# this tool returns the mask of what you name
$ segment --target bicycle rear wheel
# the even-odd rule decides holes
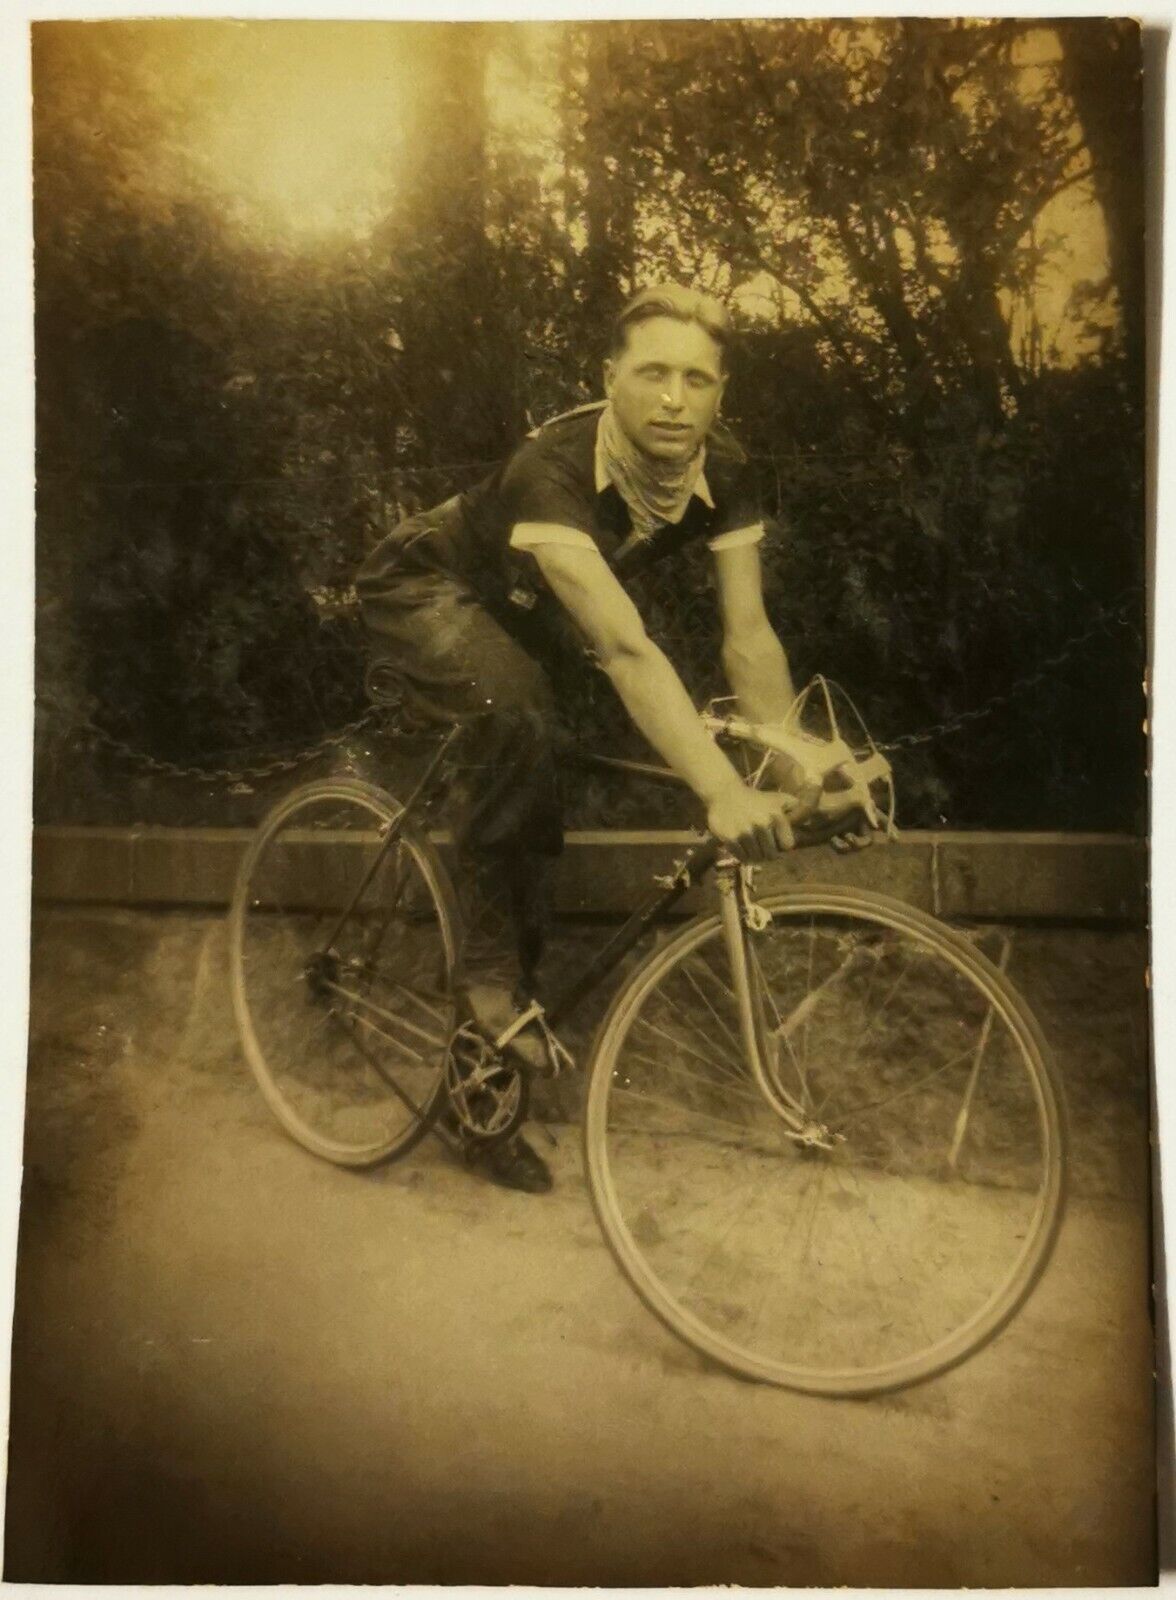
[[[693,923],[635,972],[603,1023],[590,1069],[585,1126],[587,1172],[598,1219],[619,1266],[650,1309],[679,1337],[742,1376],[823,1395],[865,1395],[902,1387],[939,1373],[978,1350],[1020,1307],[1046,1265],[1063,1211],[1065,1126],[1060,1087],[1040,1030],[1005,976],[964,937],[898,901],[863,891],[813,888],[766,897],[767,927],[744,935],[751,997],[741,1006],[725,936],[717,916]],[[770,1094],[756,1082],[750,1051],[759,1050]]]
[[[443,1099],[446,1054],[455,1024],[451,977],[458,937],[455,901],[440,859],[428,841],[407,831],[387,842],[401,808],[382,790],[355,780],[327,780],[307,784],[283,800],[265,819],[242,864],[230,916],[231,990],[244,1053],[267,1103],[287,1132],[310,1152],[344,1166],[365,1166],[407,1152],[425,1132]]]

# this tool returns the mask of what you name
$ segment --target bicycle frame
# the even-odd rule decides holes
[[[552,1029],[567,1018],[616,968],[649,930],[711,871],[717,871],[720,911],[747,1056],[757,1086],[796,1137],[803,1142],[820,1142],[819,1135],[801,1105],[772,1081],[756,1031],[747,946],[750,900],[740,864],[719,840],[709,837],[693,848],[640,902],[572,984],[557,995],[550,1005],[530,1008],[494,1041],[496,1048],[505,1048],[512,1036],[535,1017]],[[344,925],[430,787],[447,753],[463,731],[459,724],[448,731],[392,824],[387,829],[380,847],[322,949],[328,954]],[[576,764],[621,771],[644,780],[686,787],[683,780],[668,768],[581,751],[574,754]],[[732,726],[735,719],[726,718],[722,725],[737,737],[763,743],[751,725]]]
[[[691,886],[715,866],[722,848],[718,840],[704,840],[675,866],[672,878],[647,894],[572,986],[543,1011],[551,1025],[565,1018],[629,953],[652,924],[676,904]],[[380,847],[335,924],[323,952],[329,952],[350,915],[431,786],[443,760],[463,729],[458,725],[449,730],[393,822],[386,831]],[[650,781],[667,782],[685,788],[683,781],[669,769],[578,751],[576,763],[622,770]]]
[[[445,736],[395,820],[386,830],[381,847],[376,853],[346,906],[338,918],[321,952],[324,956],[331,951],[340,933],[388,854],[399,838],[406,818],[426,793],[445,756],[461,732],[460,726],[453,726]]]
[[[546,1018],[553,1026],[567,1017],[599,983],[606,978],[635,946],[649,928],[678,903],[690,888],[717,865],[722,849],[719,841],[711,839],[703,842],[690,851],[675,867],[668,880],[649,892],[573,983],[545,1009]]]

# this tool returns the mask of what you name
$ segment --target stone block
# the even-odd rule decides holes
[[[1101,920],[1141,923],[1146,917],[1148,852],[1144,841],[1115,835],[977,833],[941,835],[936,847],[938,858],[939,912],[942,916],[983,919],[1026,918],[1069,921]]]

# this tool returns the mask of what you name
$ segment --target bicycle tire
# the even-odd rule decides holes
[[[244,1055],[267,1104],[285,1131],[308,1152],[343,1167],[366,1167],[407,1154],[427,1131],[444,1100],[445,1059],[453,1027],[451,975],[460,937],[457,903],[443,864],[429,840],[407,828],[377,864],[380,832],[396,822],[403,808],[385,791],[358,779],[321,779],[298,787],[271,809],[258,829],[239,868],[229,919],[230,974],[233,1005]],[[375,876],[342,926],[353,950],[358,929],[367,943],[360,955],[332,955],[337,964],[323,976],[311,932],[335,921],[374,862]],[[407,964],[436,966],[436,985],[427,1001],[412,997]],[[318,852],[299,869],[293,862],[308,843]],[[393,861],[399,890],[390,893],[387,874]]]
[[[866,1396],[904,1388],[945,1371],[976,1353],[1003,1328],[1024,1303],[1047,1266],[1062,1219],[1066,1188],[1066,1112],[1056,1068],[1036,1020],[1004,974],[963,935],[900,901],[865,890],[816,886],[764,896],[762,904],[771,914],[770,929],[798,930],[806,918],[828,944],[836,933],[841,951],[857,943],[875,970],[861,981],[886,983],[890,946],[909,949],[959,979],[959,1006],[985,1037],[967,1072],[980,1084],[991,1067],[993,1087],[983,1082],[984,1102],[973,1085],[967,1107],[957,1107],[950,1174],[942,1166],[924,1123],[938,1128],[943,1118],[936,1105],[957,1081],[954,1061],[924,1072],[893,1048],[883,1066],[895,1085],[906,1070],[913,1086],[843,1113],[842,1140],[862,1146],[856,1157],[800,1145],[791,1135],[778,1138],[780,1152],[756,1150],[755,1160],[771,1173],[770,1201],[793,1189],[801,1195],[805,1172],[832,1172],[833,1180],[820,1179],[809,1222],[808,1261],[798,1255],[792,1299],[779,1298],[788,1316],[801,1319],[796,1341],[807,1353],[804,1360],[749,1345],[737,1301],[707,1300],[701,1288],[680,1286],[688,1268],[679,1264],[699,1227],[686,1225],[708,1187],[728,1182],[734,1159],[730,1121],[711,1139],[721,1146],[721,1178],[701,1176],[714,1155],[689,1154],[702,1138],[691,1117],[719,1122],[712,1110],[687,1109],[691,1102],[710,1108],[721,1094],[728,1118],[751,1123],[752,1092],[760,1093],[754,1111],[756,1134],[765,1121],[766,1096],[755,1090],[744,1044],[741,1068],[746,1081],[713,1073],[702,1089],[691,1079],[706,1076],[691,1057],[689,1070],[671,1063],[680,1038],[657,1059],[641,1054],[635,1039],[644,1008],[660,1019],[651,996],[668,1017],[681,1016],[682,998],[667,980],[678,974],[677,988],[687,993],[687,976],[711,1000],[710,987],[690,965],[724,947],[719,916],[700,917],[647,957],[615,997],[594,1041],[585,1100],[584,1158],[593,1207],[608,1246],[620,1269],[645,1305],[670,1331],[720,1366],[742,1377],[808,1393],[833,1396]],[[925,1348],[896,1350],[884,1359],[846,1360],[855,1291],[852,1277],[872,1278],[878,1306],[892,1321],[879,1323],[880,1340],[916,1314],[884,1303],[876,1269],[883,1253],[862,1251],[859,1265],[842,1236],[850,1224],[834,1214],[857,1210],[865,1234],[867,1217],[880,1238],[912,1255],[910,1279],[895,1262],[895,1301],[912,1285],[919,1287],[918,1319],[923,1320],[925,1296],[913,1265],[923,1239],[901,1230],[902,1205],[912,1211],[911,1195],[976,1251],[995,1249],[982,1236],[994,1217],[1010,1240],[1011,1266],[977,1307],[940,1337],[930,1335]],[[829,994],[830,978],[815,990],[810,963],[807,994],[822,994],[806,1013],[798,1004],[780,1024],[795,1059],[800,1058],[791,1036],[823,1009],[830,1016],[829,1033],[846,1028],[857,997],[847,978]],[[842,1054],[817,1042],[804,1092],[813,1091],[819,1065],[827,1105],[830,1084],[856,1082]],[[743,1230],[750,1240],[744,1259],[779,1275],[791,1235],[772,1233],[773,1248],[766,1257],[761,1244],[766,1225],[758,1218]],[[895,1106],[908,1096],[897,1122],[909,1122],[913,1093],[923,1119],[910,1142],[919,1162],[904,1173],[895,1163]],[[950,1034],[955,1024],[942,997],[924,1005],[919,1040]],[[729,1274],[738,1245],[716,1228],[705,1247]],[[942,1274],[941,1296],[957,1295],[961,1260],[948,1252],[932,1269]],[[660,1217],[640,1200],[655,1183],[670,1193],[678,1183],[678,1212],[667,1206]],[[685,1086],[675,1091],[676,1124],[654,1092],[671,1078]],[[830,1188],[823,1245],[811,1245],[824,1187]],[[1035,1193],[1027,1184],[1026,1163],[1034,1143],[1040,1144],[1040,1172]],[[732,1032],[730,1014],[719,1015],[715,999],[713,1028]],[[869,1041],[884,1057],[890,1037],[878,1029]],[[633,1098],[646,1104],[621,1116],[609,1107],[624,1106]],[[1005,1118],[1013,1128],[1002,1154],[1000,1136]],[[764,1047],[763,1016],[754,1025],[759,1048]],[[857,1159],[851,1182],[841,1180],[850,1169],[837,1163]],[[960,1115],[967,1172],[961,1178]],[[880,1125],[886,1124],[883,1158],[878,1155]],[[743,934],[745,948],[757,949],[754,935]],[[648,1177],[655,1152],[660,1165],[655,1178]],[[1026,1214],[1024,1244],[1018,1244],[1022,1213]],[[811,1327],[804,1327],[805,1302],[810,1304]],[[841,958],[846,971],[857,956]],[[909,1017],[902,1038],[913,1036]],[[942,994],[958,1001],[946,983]],[[820,1287],[804,1279],[801,1266]],[[642,1138],[650,1152],[640,1155]]]

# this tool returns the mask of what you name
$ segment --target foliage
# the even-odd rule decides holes
[[[1069,23],[1055,32],[1012,19],[995,22],[718,21],[419,29],[419,83],[390,166],[385,214],[371,230],[300,243],[244,225],[218,194],[183,133],[197,114],[199,74],[171,72],[177,49],[198,55],[199,23],[41,24],[34,30],[41,688],[150,754],[188,761],[297,744],[347,719],[360,706],[360,651],[352,630],[327,616],[365,550],[403,515],[479,477],[531,422],[594,394],[605,319],[633,284],[662,273],[728,292],[745,327],[730,416],[755,457],[778,530],[768,552],[772,606],[800,677],[821,669],[849,685],[882,738],[932,727],[1038,676],[992,716],[911,749],[900,766],[908,822],[1018,826],[1138,827],[1141,809],[1140,667],[1143,435],[1135,199],[1139,130],[1102,116],[1095,81],[1100,47],[1122,83],[1137,82],[1137,35],[1115,22]],[[1035,287],[1066,246],[1044,223],[1056,195],[1097,193],[1110,234],[1108,282],[1073,286],[1069,349],[1055,351],[1034,321]],[[693,561],[650,582],[643,607],[696,693],[715,692],[714,610],[705,563]],[[531,140],[496,121],[483,84],[505,61],[545,103],[547,121]],[[580,726],[625,736],[607,684],[583,685]],[[609,820],[640,814],[611,787],[581,800]],[[1123,603],[1127,627],[1099,625]]]

